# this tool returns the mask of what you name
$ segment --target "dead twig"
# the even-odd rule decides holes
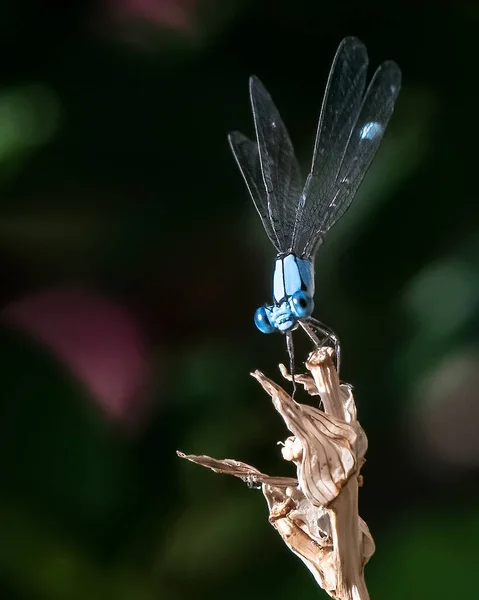
[[[244,463],[232,459],[218,460],[205,456],[186,455],[178,451],[179,456],[216,472],[233,475],[253,486],[261,486],[270,511],[269,520],[291,551],[299,557],[312,573],[319,585],[333,598],[340,600],[367,600],[369,596],[364,579],[364,566],[374,552],[374,543],[366,523],[358,516],[358,487],[363,483],[360,473],[367,447],[367,438],[358,421],[351,385],[340,384],[332,359],[332,349],[322,348],[312,353],[306,364],[309,373],[295,376],[295,381],[303,386],[309,395],[321,397],[322,409],[296,403],[285,390],[258,371],[252,374],[270,396],[276,409],[293,435],[285,441],[282,451],[284,459],[296,463],[297,478],[271,477]],[[292,379],[281,364],[280,369],[285,379]]]

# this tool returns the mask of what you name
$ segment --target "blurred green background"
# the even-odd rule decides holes
[[[269,89],[289,129],[304,171],[308,168],[327,72],[341,38],[355,34],[367,44],[373,69],[384,59],[394,58],[403,70],[403,90],[382,147],[351,210],[333,231],[317,257],[316,315],[339,334],[343,351],[342,378],[354,385],[359,417],[370,439],[359,508],[377,542],[377,552],[365,571],[372,598],[477,598],[479,434],[479,203],[477,197],[478,5],[458,1],[445,9],[431,3],[406,1],[327,2],[319,0],[106,0],[75,2],[4,0],[0,5],[1,84],[0,89],[0,393],[0,590],[2,599],[95,600],[315,598],[323,595],[298,559],[289,553],[267,520],[266,504],[260,492],[177,459],[175,451],[241,459],[270,474],[293,475],[275,443],[287,436],[283,423],[249,373],[256,368],[279,380],[277,364],[286,358],[283,338],[257,333],[252,320],[255,307],[270,299],[272,250],[227,145],[226,134],[235,128],[252,135],[247,76],[255,72]],[[309,345],[298,340],[297,356],[305,359]]]

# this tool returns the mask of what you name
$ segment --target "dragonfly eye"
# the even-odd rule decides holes
[[[261,307],[256,310],[254,317],[254,321],[257,328],[263,333],[269,334],[275,331],[274,327],[270,323],[265,307]]]
[[[314,306],[314,302],[311,296],[303,291],[297,291],[292,295],[290,299],[290,303],[291,309],[294,315],[298,318],[304,318],[308,317],[312,314]]]

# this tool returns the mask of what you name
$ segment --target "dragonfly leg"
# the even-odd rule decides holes
[[[340,344],[339,339],[331,329],[322,323],[311,317],[303,321],[299,321],[300,324],[316,346],[319,347],[323,346],[326,340],[330,340],[334,345],[336,368],[339,375],[340,365]],[[320,340],[315,332],[319,332],[323,336]]]
[[[287,351],[290,361],[290,372],[292,379],[293,389],[292,398],[294,398],[296,391],[296,384],[294,376],[294,347],[293,343],[292,332],[288,331],[286,334],[286,341]]]

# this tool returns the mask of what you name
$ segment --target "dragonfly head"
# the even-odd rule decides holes
[[[263,306],[257,309],[255,313],[254,320],[257,327],[262,333],[272,333],[275,331],[286,332],[295,328],[298,320],[309,317],[312,313],[314,306],[313,298],[306,292],[300,290],[289,296],[284,298],[280,303],[268,306]]]
[[[295,317],[299,319],[304,318],[310,317],[313,311],[314,307],[314,302],[312,297],[306,292],[301,289],[288,298],[289,304],[291,311]]]
[[[274,332],[275,328],[272,324],[271,318],[272,318],[272,306],[260,306],[256,311],[254,317],[254,321],[257,328],[263,333],[269,334]]]

